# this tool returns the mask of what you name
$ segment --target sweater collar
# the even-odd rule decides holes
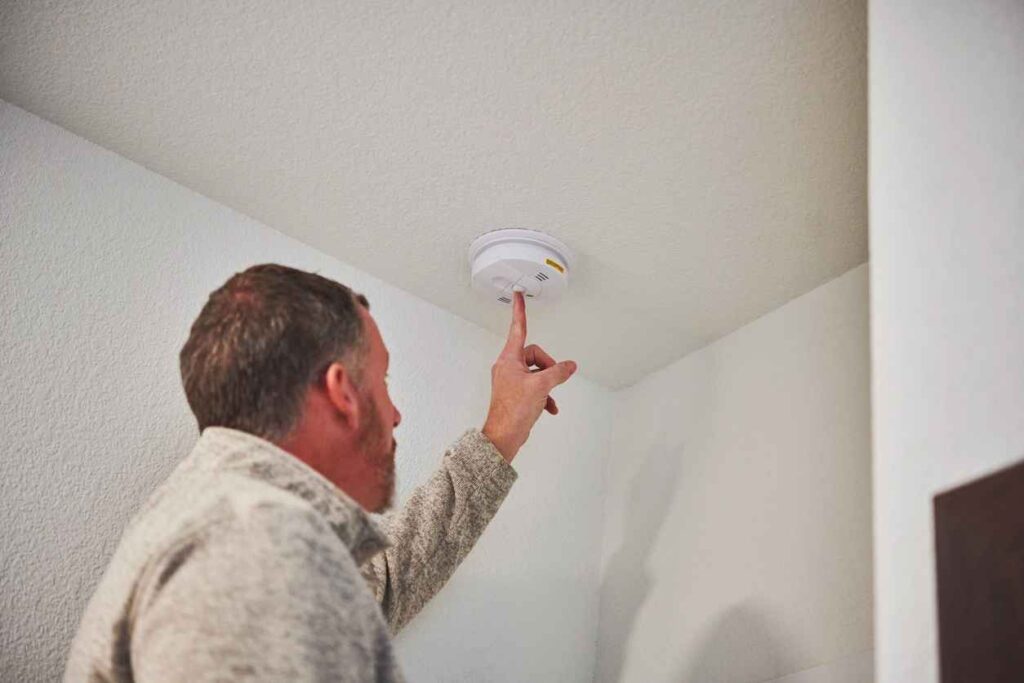
[[[322,515],[350,552],[358,566],[389,546],[389,542],[378,520],[335,485],[305,463],[269,441],[248,433],[224,427],[208,427],[202,433],[195,447],[195,453],[217,470],[248,476],[289,492],[303,499]]]

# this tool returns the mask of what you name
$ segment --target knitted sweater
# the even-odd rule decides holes
[[[73,682],[334,681],[403,681],[390,639],[441,588],[478,539],[516,479],[516,473],[479,429],[468,430],[446,451],[439,470],[413,493],[406,506],[384,516],[372,515],[305,463],[263,439],[228,428],[207,428],[193,450],[153,494],[128,527],[86,610],[71,650],[64,681]]]

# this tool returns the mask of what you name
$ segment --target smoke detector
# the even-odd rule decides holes
[[[472,287],[505,306],[512,303],[514,291],[522,291],[525,297],[533,301],[556,301],[567,288],[572,254],[564,243],[544,233],[528,229],[502,229],[483,234],[472,242],[469,249]]]

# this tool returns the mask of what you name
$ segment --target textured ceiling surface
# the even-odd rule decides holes
[[[0,6],[0,97],[457,314],[504,334],[509,312],[470,290],[465,250],[479,233],[502,227],[528,227],[551,232],[577,254],[570,290],[558,305],[530,307],[530,339],[580,363],[582,373],[613,388],[624,386],[867,260],[865,3],[841,0],[473,2],[342,3],[336,2],[182,2],[9,0]]]

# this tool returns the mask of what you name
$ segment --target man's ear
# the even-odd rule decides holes
[[[324,382],[327,399],[343,420],[349,423],[353,430],[358,430],[361,417],[358,390],[352,381],[351,374],[343,364],[335,362],[330,365],[325,372]]]

